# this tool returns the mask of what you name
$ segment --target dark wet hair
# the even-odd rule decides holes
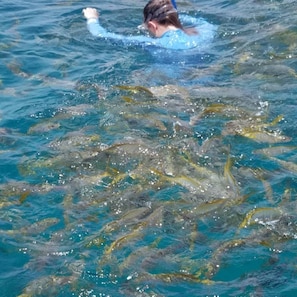
[[[161,25],[167,25],[165,26],[171,25],[182,30],[186,33],[190,35],[194,35],[198,33],[195,28],[189,28],[185,29],[182,25],[179,19],[177,10],[174,7],[171,1],[172,0],[150,0],[146,5],[144,8],[143,12],[144,18],[144,23],[146,24],[150,21],[154,20],[156,21]]]

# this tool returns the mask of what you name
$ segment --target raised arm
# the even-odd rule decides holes
[[[98,37],[116,40],[121,42],[127,45],[136,45],[134,44],[142,45],[140,44],[147,45],[154,45],[155,43],[154,39],[149,37],[143,36],[126,36],[119,34],[109,32],[100,25],[99,20],[99,15],[98,11],[94,8],[86,8],[82,11],[84,16],[87,20],[87,26],[89,31],[94,37]]]

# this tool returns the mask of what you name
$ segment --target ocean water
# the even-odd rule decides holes
[[[86,6],[97,7],[100,11],[102,25],[110,31],[128,35],[143,34],[136,28],[142,21],[142,9],[146,2],[126,0],[114,1],[14,1],[2,0],[0,4],[1,19],[0,59],[0,264],[0,297],[69,296],[243,296],[292,297],[297,295],[297,179],[296,129],[297,63],[297,1],[250,0],[246,1],[177,1],[179,11],[197,17],[201,17],[218,27],[213,41],[197,52],[183,52],[152,50],[93,38],[88,32],[81,11]]]

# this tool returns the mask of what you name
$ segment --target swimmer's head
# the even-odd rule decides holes
[[[177,11],[170,0],[150,0],[144,8],[143,12],[144,20],[144,25],[147,26],[150,21],[155,21],[163,25],[172,25],[178,28],[182,28],[179,20]]]
[[[188,29],[184,29],[179,19],[177,11],[174,4],[176,2],[169,0],[150,0],[144,8],[143,13],[144,20],[143,25],[139,28],[145,28],[149,30],[154,36],[160,37],[155,33],[154,27],[156,24],[165,27],[173,29],[180,29],[184,31],[188,34],[192,34]],[[197,34],[197,31],[191,31]]]
[[[169,22],[169,19],[178,19],[177,11],[170,0],[150,0],[144,8],[143,12],[144,18],[144,24],[146,24],[150,21],[155,20],[160,23],[163,22]]]

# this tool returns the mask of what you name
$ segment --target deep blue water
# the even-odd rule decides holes
[[[81,11],[86,6],[100,8],[102,25],[109,30],[123,34],[139,34],[137,27],[142,21],[142,9],[146,1],[112,1],[14,1],[3,0],[0,4],[1,19],[0,48],[0,171],[0,297],[67,296],[262,296],[292,297],[297,295],[297,215],[296,193],[297,157],[296,151],[297,33],[296,1],[177,1],[179,10],[190,15],[202,17],[218,27],[213,43],[205,51],[181,53],[143,49],[135,46],[124,46],[110,41],[95,39],[88,32]]]

